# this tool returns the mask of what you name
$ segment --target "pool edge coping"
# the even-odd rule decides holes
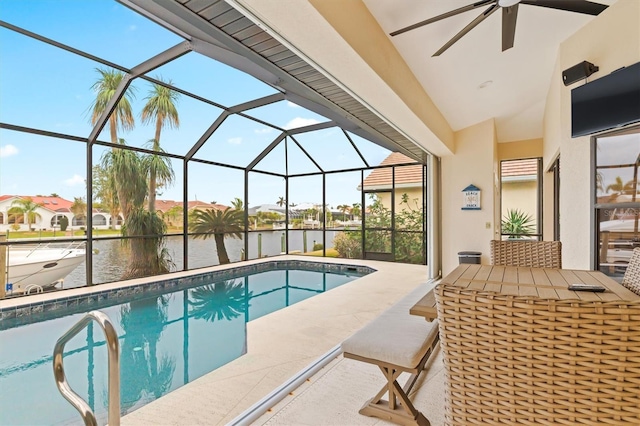
[[[309,259],[301,256],[286,255],[191,270],[136,279],[75,288],[56,292],[0,300],[0,330],[27,324],[31,316],[41,316],[61,309],[71,314],[103,308],[128,298],[132,300],[170,292],[183,290],[200,285],[197,281],[233,279],[240,275],[251,274],[291,267],[314,267],[323,269],[329,272],[333,271],[346,272],[346,268],[356,268],[356,272],[366,275],[377,271],[373,266],[358,259],[337,259],[328,261],[324,258]]]

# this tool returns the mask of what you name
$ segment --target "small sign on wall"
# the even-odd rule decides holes
[[[462,210],[480,210],[481,208],[480,202],[481,198],[481,190],[477,187],[472,184],[462,190],[463,194],[463,201]]]

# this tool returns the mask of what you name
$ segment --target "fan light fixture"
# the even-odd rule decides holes
[[[396,36],[423,26],[466,12],[482,7],[487,7],[485,10],[455,35],[437,51],[432,56],[438,56],[448,49],[455,43],[495,12],[501,8],[502,14],[502,51],[512,48],[514,44],[518,11],[520,5],[541,7],[596,16],[609,6],[587,0],[478,0],[471,4],[455,9],[391,32],[389,36]]]

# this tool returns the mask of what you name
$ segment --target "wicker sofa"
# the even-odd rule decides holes
[[[440,284],[435,289],[441,342],[446,374],[446,424],[451,426],[520,424],[527,425],[640,425],[640,300],[603,302],[576,300],[550,300],[527,296],[513,296]]]

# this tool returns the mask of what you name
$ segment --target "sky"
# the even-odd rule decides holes
[[[0,122],[85,138],[91,133],[90,108],[95,96],[92,87],[99,77],[97,70],[107,66],[0,27]],[[0,19],[4,21],[122,66],[130,68],[180,43],[183,39],[113,0],[0,0]],[[47,195],[55,193],[69,200],[86,195],[86,158],[85,143],[0,129],[0,195]],[[149,73],[151,77],[170,81],[177,87],[227,107],[276,93],[275,89],[243,73],[193,51]],[[198,152],[194,158],[245,167],[279,134],[278,130],[240,116],[231,115]],[[184,156],[223,110],[191,97],[180,96],[177,103],[180,125],[178,129],[163,128],[160,142],[165,151]],[[198,163],[189,163],[189,199],[228,204],[236,197],[244,198],[244,173],[238,170]],[[365,166],[338,127],[302,135],[295,138],[323,169],[333,170]],[[328,120],[287,100],[248,111],[249,115],[287,130]],[[140,114],[151,87],[150,83],[137,78],[133,83],[131,104],[136,118],[135,128],[130,132],[119,131],[118,137],[125,139],[128,145],[144,147],[154,134],[154,124],[142,124]],[[360,172],[327,176],[327,203],[332,206],[360,202]],[[252,173],[249,178],[249,205],[274,204],[285,195],[284,178]],[[290,178],[290,203],[322,203],[322,178]],[[296,145],[290,142],[287,146],[290,174],[319,171]],[[351,133],[350,135],[370,165],[378,165],[390,152]],[[183,196],[183,168],[181,160],[171,160],[177,181],[173,186],[160,189],[159,199],[181,200]],[[284,145],[280,144],[255,169],[284,173]],[[93,151],[94,165],[108,148],[96,146]],[[106,127],[97,140],[111,141]]]

